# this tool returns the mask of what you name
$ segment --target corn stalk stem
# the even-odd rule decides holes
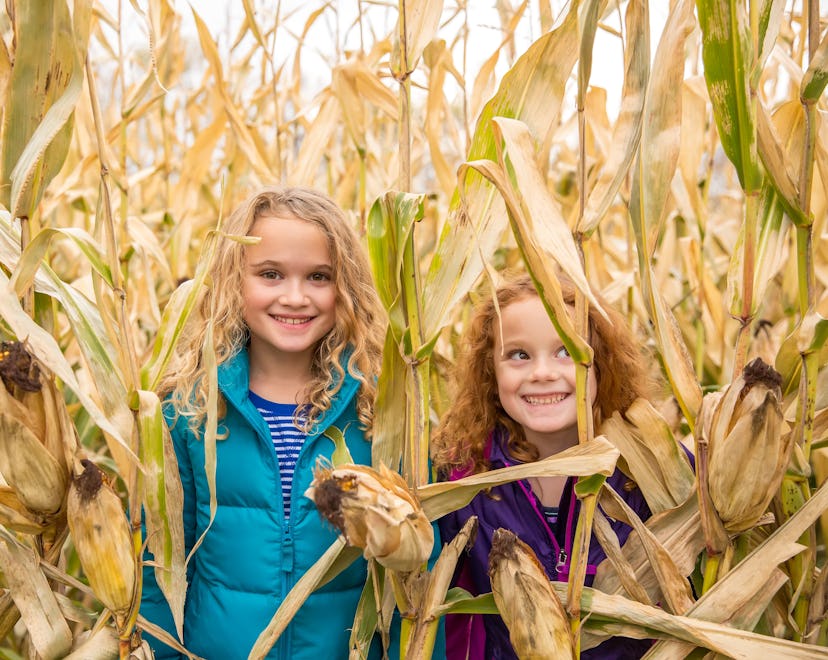
[[[433,654],[440,619],[432,616],[430,620],[426,621],[421,620],[422,613],[418,613],[418,620],[414,622],[413,627],[405,654],[401,656],[401,660],[405,658],[431,658]]]
[[[750,328],[754,314],[753,292],[754,288],[755,266],[755,255],[758,213],[758,192],[745,190],[745,221],[742,281],[742,305],[739,320],[741,324],[738,332],[735,350],[732,377],[732,381],[736,380],[744,368],[750,336]]]
[[[386,573],[390,581],[397,609],[399,611],[401,619],[400,640],[400,660],[405,660],[407,651],[414,628],[414,622],[412,621],[413,611],[412,603],[407,590],[404,578],[397,571],[389,570]]]
[[[587,496],[582,500],[577,523],[570,561],[570,571],[567,589],[567,610],[570,617],[570,623],[577,654],[580,654],[581,600],[586,573],[591,535],[595,509],[597,505],[597,496],[592,494]]]
[[[130,330],[124,285],[112,213],[105,148],[106,143],[103,131],[103,124],[94,73],[88,57],[86,61],[87,78],[101,168],[101,182],[104,238],[106,252],[110,262],[113,292],[118,302],[117,308],[118,320],[118,336],[112,337],[114,345],[123,346],[125,351],[123,369],[123,374],[128,380],[126,384],[128,391],[133,392],[140,386],[140,376],[136,352]],[[129,496],[128,516],[133,536],[135,557],[140,558],[142,548],[140,522],[141,497],[138,496],[139,471],[132,466],[128,474],[122,475],[127,485]],[[134,600],[123,629],[119,629],[119,651],[123,660],[129,657],[130,649],[130,637],[138,615],[140,587],[139,583]],[[137,455],[139,439],[137,431],[132,434],[133,442],[131,448]],[[140,567],[140,559],[136,563]]]
[[[125,374],[129,379],[127,386],[128,390],[135,390],[140,382],[137,357],[129,327],[126,305],[126,293],[123,280],[111,209],[111,200],[108,180],[109,170],[105,153],[106,140],[103,133],[103,124],[98,96],[96,90],[95,75],[88,57],[86,63],[88,85],[93,115],[101,169],[101,183],[103,195],[103,220],[105,247],[109,259],[114,293],[119,302],[120,326],[121,337],[112,339],[122,339],[126,350]]]
[[[398,7],[399,15],[399,24],[400,71],[398,82],[400,86],[399,105],[400,110],[399,121],[399,171],[398,184],[400,189],[404,191],[410,191],[411,187],[410,138],[410,80],[409,76],[406,31],[406,0],[400,0]]]
[[[20,244],[22,253],[31,240],[31,220],[26,216],[19,217],[21,228],[21,237]],[[26,289],[22,298],[21,305],[28,316],[33,317],[34,311],[34,288],[31,286]]]
[[[429,370],[431,362],[427,359],[417,359],[417,354],[423,343],[423,332],[421,324],[420,289],[413,232],[413,227],[405,245],[402,268],[402,287],[404,308],[407,320],[410,340],[404,348],[407,365],[406,386],[406,437],[405,444],[408,454],[408,474],[404,475],[411,486],[416,488],[428,482],[427,464],[428,448],[428,404],[430,393]]]
[[[429,362],[416,357],[424,342],[423,332],[421,324],[420,288],[413,228],[407,239],[403,254],[402,275],[403,306],[407,321],[410,340],[403,350],[409,366],[406,380],[407,404],[405,445],[409,456],[409,473],[405,475],[410,485],[416,488],[428,481],[427,467],[428,441]],[[399,101],[399,188],[404,191],[411,191],[410,112],[410,74],[408,58],[406,2],[401,0],[398,5],[399,19],[398,23],[400,70],[397,77],[400,88]]]
[[[591,365],[579,363],[576,366],[576,416],[579,445],[592,439],[594,432],[592,402],[588,376]],[[576,290],[575,297],[575,315],[576,331],[589,342],[588,302],[583,294]],[[583,236],[580,232],[574,236],[576,248],[582,265],[584,267]]]
[[[359,163],[359,180],[357,193],[358,197],[358,207],[360,234],[364,236],[367,230],[367,173],[366,154],[364,149],[358,147]]]

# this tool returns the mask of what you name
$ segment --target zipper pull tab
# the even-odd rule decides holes
[[[560,549],[557,562],[555,569],[558,574],[560,574],[566,566],[567,557],[567,553],[564,549]]]

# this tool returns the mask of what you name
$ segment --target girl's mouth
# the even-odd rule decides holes
[[[562,393],[552,393],[554,394],[536,395],[525,395],[522,397],[524,401],[531,405],[547,405],[559,403],[568,397],[570,394]]]
[[[306,324],[313,320],[314,317],[295,317],[273,316],[272,318],[278,322],[287,325],[297,326]]]

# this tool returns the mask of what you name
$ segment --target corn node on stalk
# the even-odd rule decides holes
[[[366,559],[372,558],[388,569],[404,572],[417,570],[426,562],[431,552],[434,540],[433,529],[417,499],[401,476],[381,463],[378,469],[360,465],[344,465],[334,468],[320,462],[314,470],[314,480],[305,495],[314,501],[321,515],[343,534],[350,545],[362,548]]]
[[[575,647],[567,615],[561,602],[532,549],[510,531],[500,528],[494,532],[489,559],[489,573],[494,601],[509,632],[514,651],[521,660],[575,659]]]
[[[90,460],[82,459],[83,472],[74,479],[70,487],[67,504],[68,524],[82,568],[96,596],[114,615],[119,635],[124,636],[124,628],[135,599],[137,562],[133,550],[133,542],[128,522],[120,498],[107,481],[103,472]]]
[[[740,533],[756,525],[778,491],[790,459],[793,439],[792,434],[783,432],[783,418],[780,404],[781,392],[781,375],[758,357],[746,366],[741,375],[716,397],[706,396],[701,407],[712,406],[710,410],[704,412],[705,425],[701,432],[706,434],[710,449],[708,483],[710,498],[728,533]]]

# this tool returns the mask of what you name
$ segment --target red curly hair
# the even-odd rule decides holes
[[[506,429],[509,435],[508,448],[511,455],[524,462],[538,459],[537,449],[526,440],[521,426],[509,417],[500,403],[494,365],[494,350],[498,321],[498,311],[491,296],[476,307],[462,338],[461,351],[454,365],[452,379],[454,395],[433,437],[432,452],[435,467],[442,475],[457,468],[477,473],[491,469],[484,452],[489,432],[498,426]],[[654,392],[656,383],[648,368],[640,345],[622,315],[598,297],[599,302],[609,318],[605,318],[593,305],[588,308],[589,342],[594,354],[592,367],[595,371],[597,390],[593,411],[596,427],[616,411],[624,412],[636,398],[649,396]],[[538,294],[529,275],[508,281],[498,288],[496,294],[498,306],[501,310],[516,302]],[[568,279],[560,279],[564,302],[574,307],[576,288]]]

